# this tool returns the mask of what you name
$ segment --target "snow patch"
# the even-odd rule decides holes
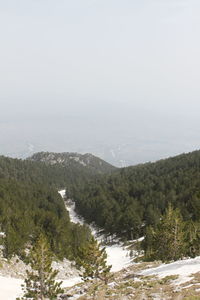
[[[106,246],[107,260],[108,265],[112,265],[111,271],[114,272],[120,271],[122,269],[128,267],[131,263],[131,259],[129,253],[129,252],[127,249],[123,248],[122,244],[117,245],[116,243],[116,245],[108,246]]]
[[[66,194],[66,191],[64,190],[60,190],[59,193],[60,194],[62,198],[64,198]]]
[[[142,275],[148,276],[152,275],[156,275],[161,278],[172,275],[179,275],[178,279],[173,282],[178,285],[179,285],[189,281],[192,280],[192,274],[196,273],[200,271],[200,256],[195,258],[177,261],[169,264],[163,264],[158,267],[145,270],[140,273]]]
[[[62,288],[70,287],[74,285],[82,282],[82,279],[79,277],[73,277],[71,278],[66,280],[62,280]]]
[[[5,300],[15,300],[17,296],[18,297],[22,296],[22,290],[21,285],[23,282],[23,280],[19,279],[17,279],[9,277],[4,277],[0,276],[0,299]]]

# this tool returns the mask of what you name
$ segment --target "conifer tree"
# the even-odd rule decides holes
[[[102,280],[106,285],[108,280],[111,267],[112,266],[107,266],[106,262],[107,256],[105,249],[105,248],[100,249],[100,246],[93,236],[86,246],[81,249],[80,250],[80,257],[78,260],[78,264],[83,267],[84,271],[82,276],[85,281],[89,280],[90,279],[98,279]]]
[[[35,245],[30,252],[29,257],[30,265],[33,271],[27,271],[27,277],[25,280],[25,285],[23,285],[24,295],[20,300],[28,299],[39,300],[43,300],[47,299],[52,300],[56,299],[57,295],[63,292],[61,288],[61,282],[55,282],[55,278],[58,272],[58,271],[52,269],[51,265],[53,260],[52,254],[49,250],[49,246],[45,237],[41,235],[37,241]]]
[[[198,223],[196,223],[190,220],[191,221],[188,221],[186,225],[187,227],[186,235],[187,251],[187,255],[189,255],[191,257],[196,257],[194,256],[200,255],[200,224]]]
[[[142,242],[142,246],[145,252],[145,259],[148,260],[155,259],[155,232],[153,227],[151,226],[147,227],[146,230],[145,238]]]
[[[170,204],[164,216],[156,228],[149,228],[146,233],[146,257],[150,256],[154,259],[160,259],[163,261],[176,260],[180,258],[184,255],[186,250],[185,247],[185,224],[180,213],[179,209],[174,209]]]

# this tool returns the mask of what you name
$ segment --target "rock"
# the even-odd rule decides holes
[[[71,298],[73,296],[70,294],[62,294],[61,296],[60,294],[60,299],[63,300],[67,300]]]

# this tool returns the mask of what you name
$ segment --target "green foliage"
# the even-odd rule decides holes
[[[65,209],[64,204],[57,192],[59,188],[67,187],[67,195],[75,200],[77,212],[85,218],[87,222],[94,222],[107,233],[116,234],[125,240],[134,239],[146,234],[145,245],[146,256],[150,257],[155,254],[153,245],[156,238],[161,241],[163,228],[168,229],[167,222],[172,226],[176,226],[168,221],[163,224],[163,217],[170,202],[177,213],[178,238],[168,259],[175,259],[184,255],[196,256],[200,254],[200,150],[190,153],[152,163],[116,170],[104,165],[102,171],[98,170],[99,162],[95,159],[90,167],[85,167],[73,160],[66,164],[49,165],[49,161],[42,164],[43,156],[35,158],[36,161],[24,161],[0,157],[0,220],[1,230],[6,233],[6,237],[3,241],[4,247],[4,256],[9,257],[15,254],[23,256],[24,248],[30,243],[36,240],[41,232],[47,237],[51,249],[59,258],[68,257],[72,258],[78,256],[78,248],[84,246],[90,236],[88,227],[70,223],[69,216]],[[182,231],[184,231],[184,244],[178,240],[182,241]],[[172,233],[167,237],[171,242]],[[89,159],[86,155],[85,162]]]
[[[28,258],[29,258],[30,264],[32,271],[27,271],[27,277],[25,280],[25,284],[23,287],[24,295],[21,300],[27,299],[40,300],[46,299],[55,300],[58,294],[63,293],[61,286],[62,282],[55,282],[55,278],[58,272],[58,271],[52,269],[51,264],[52,264],[53,256],[51,252],[49,251],[49,247],[47,241],[45,237],[41,235],[37,241],[35,245],[31,251]]]
[[[191,221],[187,221],[186,224],[185,228],[185,232],[187,248],[187,255],[191,257],[199,256],[200,254],[200,223]]]
[[[108,233],[116,234],[126,239],[130,239],[137,238],[145,234],[146,228],[150,226],[155,227],[164,213],[170,202],[174,207],[179,209],[184,221],[191,220],[196,223],[200,223],[200,151],[196,151],[188,154],[183,154],[176,157],[152,163],[125,168],[117,170],[111,174],[107,175],[93,177],[75,185],[72,184],[69,191],[72,198],[75,199],[77,212],[83,216],[89,222],[94,222]]]
[[[0,225],[1,231],[5,232],[5,238],[1,239],[0,242],[4,246],[3,253],[5,257],[10,258],[14,253],[24,259],[24,249],[38,238],[41,232],[45,235],[49,242],[51,250],[55,253],[57,257],[61,259],[64,257],[73,258],[77,255],[78,247],[83,246],[87,241],[90,236],[90,230],[85,226],[81,226],[70,222],[69,215],[65,208],[63,201],[58,193],[58,189],[66,184],[70,186],[70,182],[74,180],[76,173],[78,178],[82,178],[81,171],[76,170],[68,168],[64,168],[60,166],[49,166],[39,162],[25,161],[10,158],[0,157]],[[79,241],[76,240],[79,235]]]
[[[82,276],[84,280],[95,279],[99,279],[107,283],[111,266],[107,266],[106,262],[107,256],[105,249],[105,248],[100,249],[100,247],[97,241],[92,237],[85,247],[81,248],[80,249],[79,257],[77,261],[78,265],[83,267],[84,271]]]
[[[185,229],[185,224],[182,219],[179,209],[173,209],[171,205],[169,205],[164,216],[156,228],[150,228],[147,230],[146,237],[145,241],[144,241],[146,253],[146,258],[147,257],[164,261],[176,260],[180,258],[186,254],[185,233],[186,227]]]
[[[200,223],[190,221],[184,222],[179,209],[173,209],[171,205],[169,206],[159,223],[155,227],[149,226],[146,230],[145,239],[143,245],[145,252],[145,260],[159,259],[163,261],[177,260],[185,256],[196,257],[194,256],[200,255]]]

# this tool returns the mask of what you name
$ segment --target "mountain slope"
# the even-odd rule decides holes
[[[85,242],[89,235],[89,230],[84,226],[80,226],[70,223],[69,217],[62,200],[58,194],[58,190],[66,187],[69,191],[73,185],[80,185],[84,182],[91,180],[95,175],[100,174],[109,173],[117,168],[108,164],[100,159],[89,154],[82,155],[71,153],[56,154],[55,153],[38,153],[26,160],[14,159],[2,156],[0,156],[0,229],[6,233],[6,238],[0,242],[4,243],[4,251],[6,256],[10,256],[15,253],[21,255],[26,244],[37,237],[40,231],[47,235],[53,250],[58,256],[63,257],[65,256],[69,257],[76,256],[78,247]]]
[[[0,156],[0,230],[5,233],[5,238],[0,238],[0,242],[4,247],[3,254],[7,257],[17,254],[22,257],[24,256],[24,248],[36,239],[40,233],[46,235],[50,243],[52,251],[60,258],[67,257],[75,257],[79,246],[85,243],[88,238],[89,232],[88,228],[71,223],[63,202],[58,193],[59,187],[74,180],[77,172],[69,172],[61,167],[55,166],[48,166],[43,163],[8,158]],[[78,178],[82,178],[80,173]]]
[[[88,154],[68,153],[70,152],[63,153],[41,152],[40,152],[33,155],[29,158],[28,159],[33,161],[42,162],[43,162],[49,165],[59,165],[64,167],[68,167],[79,168],[83,169],[83,167],[91,173],[96,174],[102,174],[111,172],[118,168],[116,168],[108,163],[97,157],[91,154],[87,153]]]
[[[130,239],[143,235],[145,230],[146,226],[157,224],[169,203],[181,210],[184,220],[192,220],[196,222],[200,222],[200,151],[196,151],[191,153],[181,155],[156,162],[120,169],[109,175],[99,176],[87,184],[79,186],[74,186],[71,195],[76,202],[76,208],[79,214],[83,215],[89,223],[95,221],[97,225],[103,228],[108,232],[115,233]]]

